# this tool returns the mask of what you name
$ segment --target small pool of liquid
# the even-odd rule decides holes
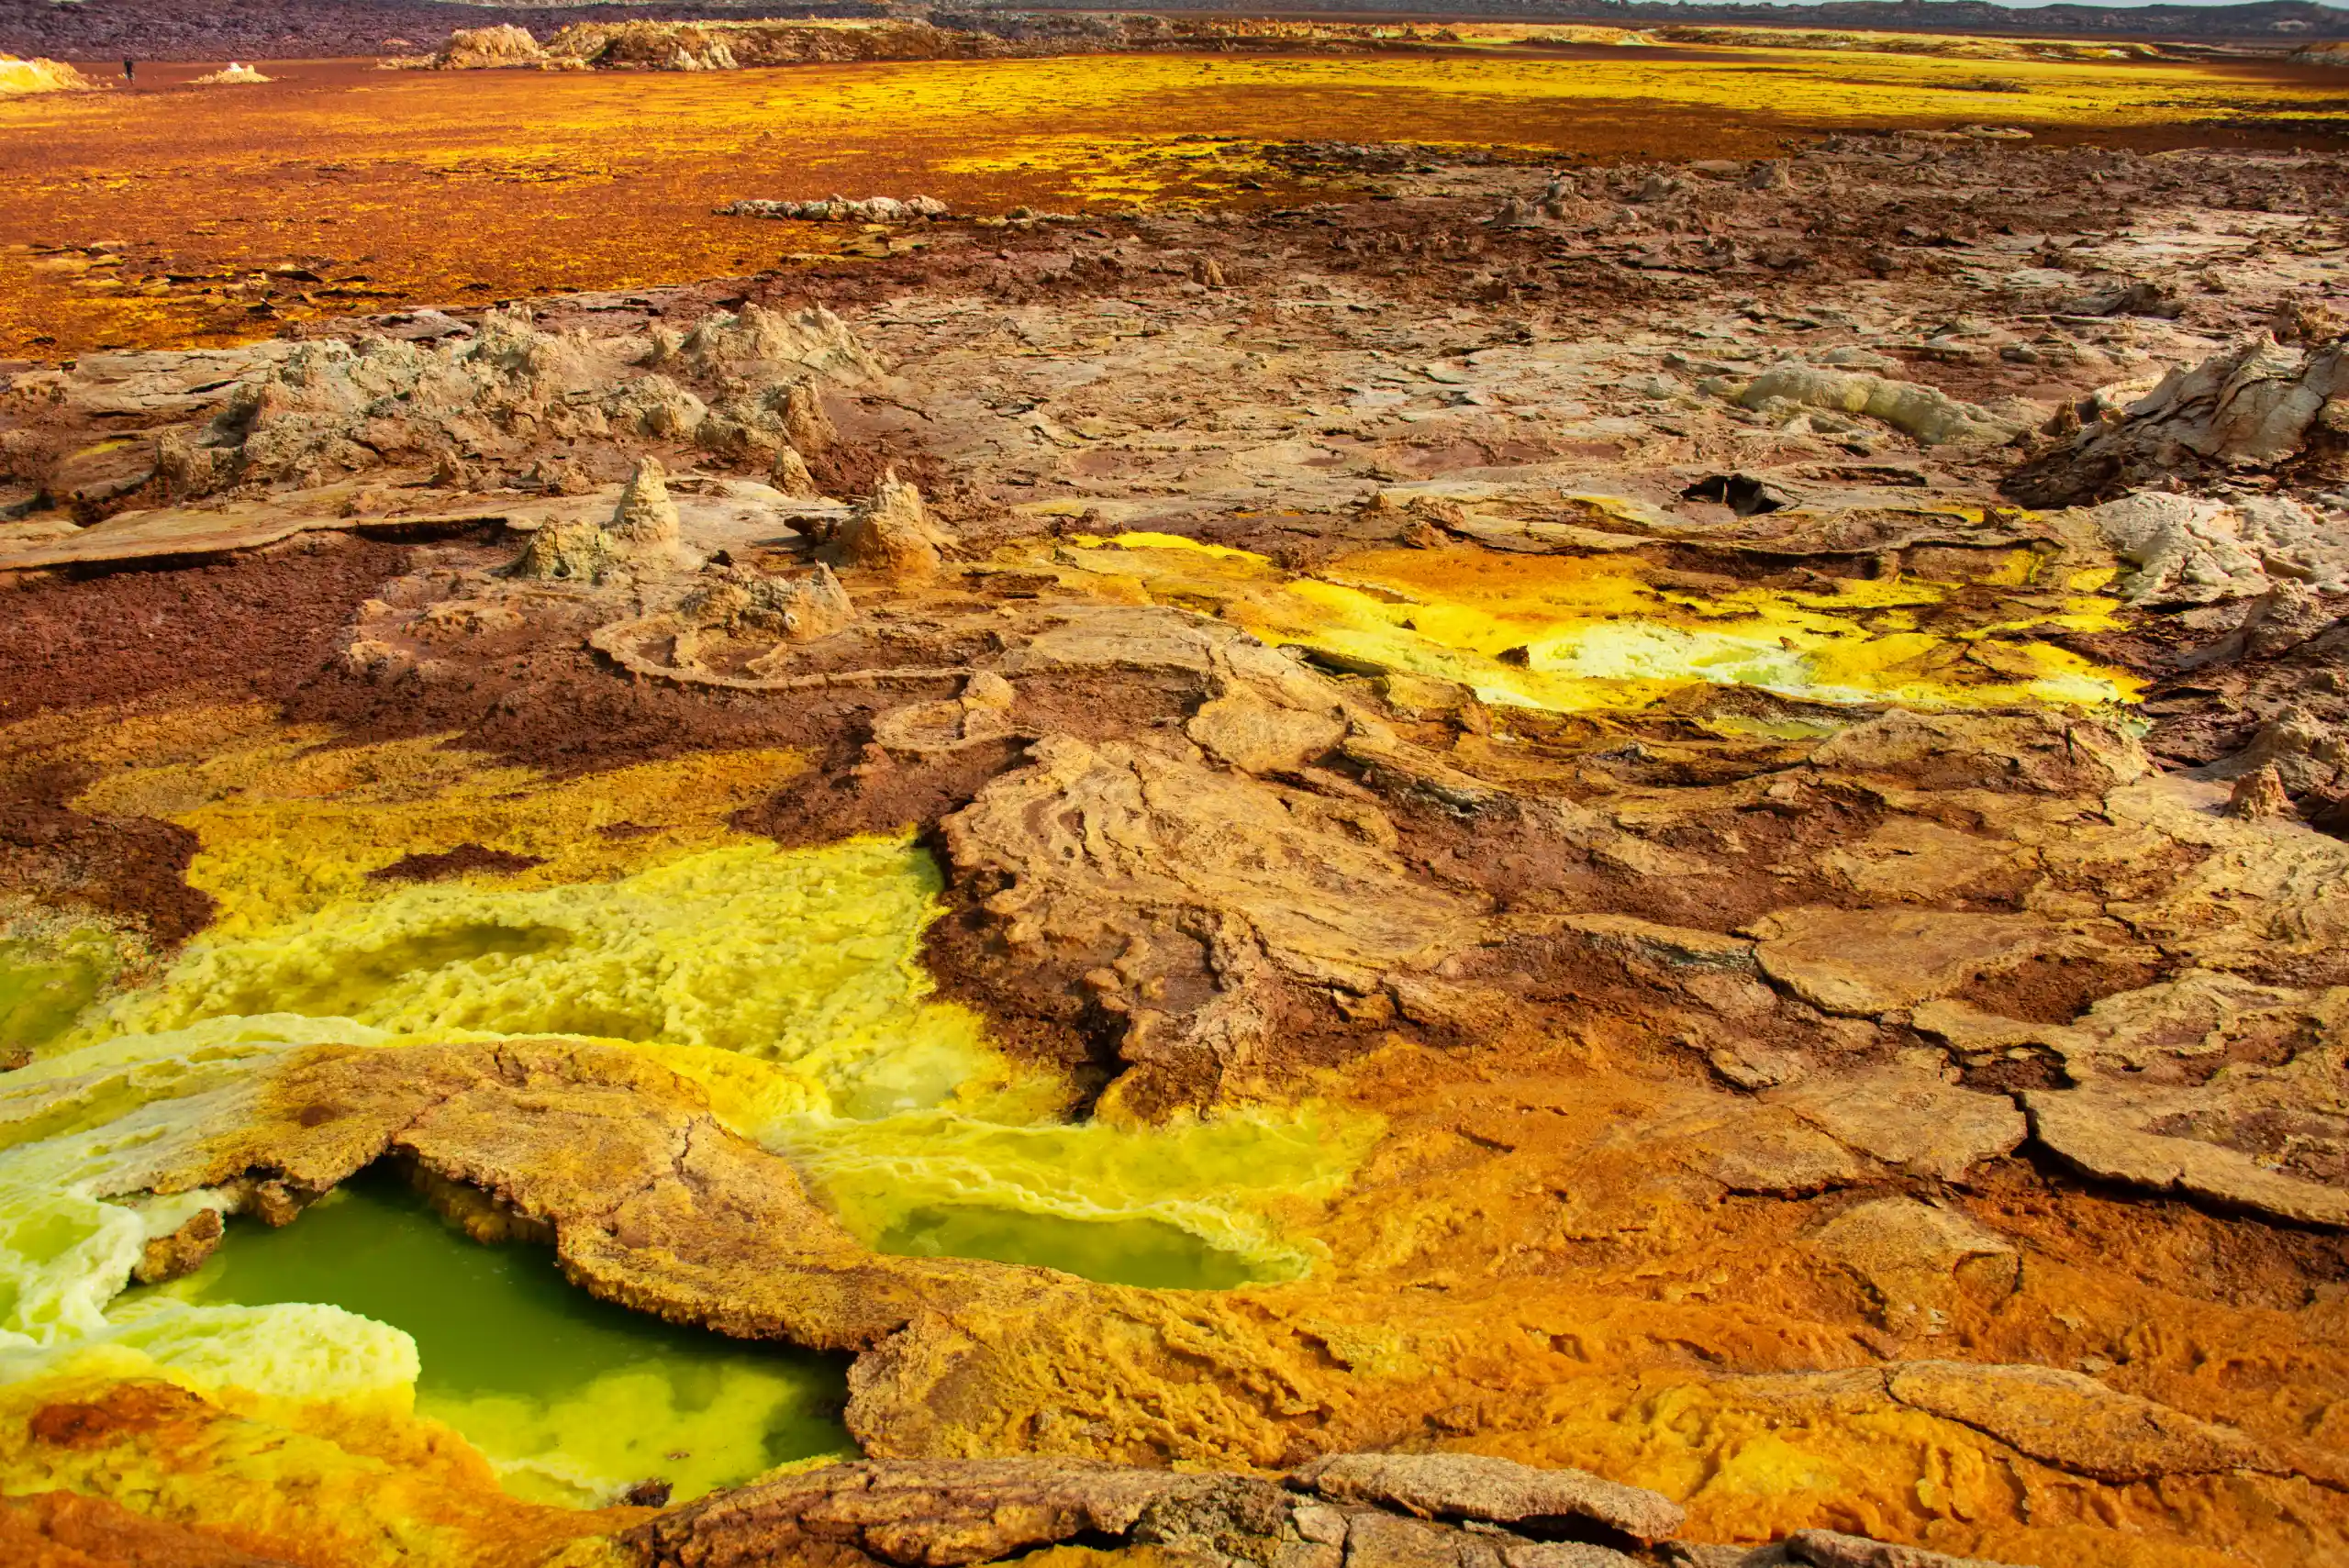
[[[64,1033],[109,981],[116,966],[104,940],[94,932],[51,941],[0,940],[0,1058],[18,1050],[37,1050]]]
[[[549,1249],[524,1243],[476,1244],[389,1173],[370,1172],[342,1186],[281,1229],[239,1219],[206,1267],[175,1289],[195,1302],[258,1306],[297,1302],[332,1305],[402,1329],[415,1339],[421,1362],[417,1411],[452,1426],[498,1464],[509,1490],[532,1500],[596,1507],[639,1481],[665,1480],[678,1501],[741,1481],[786,1460],[854,1449],[839,1418],[846,1389],[845,1360],[674,1326],[594,1298],[563,1279]]]
[[[1103,1283],[1169,1290],[1228,1289],[1276,1277],[1175,1226],[1151,1219],[1086,1220],[983,1206],[944,1205],[916,1208],[870,1240],[874,1251],[899,1256],[976,1258],[1049,1268]]]

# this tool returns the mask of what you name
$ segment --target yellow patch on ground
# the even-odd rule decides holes
[[[1753,686],[1795,699],[1831,703],[1890,702],[1922,709],[1997,706],[2025,703],[2099,708],[2133,701],[2138,683],[2030,634],[2110,628],[2112,600],[2070,596],[2054,607],[2002,598],[1992,614],[1954,612],[1954,585],[1905,578],[1838,582],[1831,592],[1743,588],[1710,595],[1659,585],[1647,563],[1623,556],[1505,555],[1473,550],[1373,550],[1338,560],[1312,577],[1290,574],[1259,555],[1154,533],[1078,537],[1031,553],[1074,583],[1129,597],[1133,585],[1153,599],[1217,615],[1272,644],[1303,645],[1346,665],[1456,681],[1489,702],[1567,712],[1638,710],[1697,683]],[[2031,572],[2009,561],[1978,587],[2026,586]]]
[[[350,747],[234,706],[98,724],[70,742],[76,756],[105,766],[86,809],[168,816],[198,838],[192,873],[224,912],[151,979],[80,1007],[79,1022],[0,1085],[0,1382],[55,1376],[103,1361],[117,1378],[160,1378],[239,1409],[422,1411],[464,1431],[524,1497],[592,1503],[635,1478],[644,1433],[696,1430],[695,1463],[655,1466],[697,1486],[740,1471],[740,1453],[706,1440],[712,1399],[760,1431],[797,1386],[789,1373],[701,1375],[689,1409],[672,1369],[651,1362],[539,1396],[426,1389],[416,1342],[399,1328],[298,1295],[251,1307],[204,1294],[216,1264],[252,1243],[232,1233],[205,1272],[156,1291],[121,1294],[145,1244],[235,1195],[208,1190],[125,1203],[123,1169],[160,1129],[225,1126],[294,1046],[572,1036],[643,1050],[702,1087],[723,1124],[795,1161],[855,1232],[885,1250],[989,1256],[1195,1288],[1305,1273],[1321,1251],[1300,1235],[1377,1136],[1381,1119],[1323,1106],[1153,1128],[1062,1121],[1071,1085],[1001,1055],[967,1008],[937,1000],[918,960],[923,930],[941,911],[938,867],[907,838],[868,838],[796,851],[732,831],[726,819],[797,767],[784,752],[727,753],[558,780],[425,740]],[[425,883],[371,879],[370,869],[466,843],[547,857],[546,865]],[[110,982],[97,973],[51,1010]]]
[[[558,781],[426,738],[355,747],[331,745],[330,732],[314,728],[247,728],[235,712],[198,713],[175,718],[168,744],[192,746],[209,717],[236,740],[219,749],[115,769],[78,798],[76,810],[169,819],[195,832],[203,845],[188,881],[220,903],[215,935],[257,929],[317,912],[368,887],[370,875],[411,855],[443,855],[467,843],[544,863],[494,878],[501,888],[545,889],[618,877],[697,850],[752,841],[727,825],[732,813],[763,799],[805,767],[804,760],[785,750],[707,752]],[[138,750],[151,757],[160,741],[153,721],[141,721],[145,747],[112,736],[86,749],[93,761]]]
[[[24,59],[0,54],[0,98],[20,95],[88,90],[94,85],[69,63],[44,58]]]
[[[420,1562],[535,1562],[573,1540],[644,1516],[639,1511],[596,1513],[518,1504],[501,1488],[487,1461],[446,1427],[397,1410],[208,1397],[131,1352],[110,1348],[42,1376],[0,1385],[0,1473],[11,1494],[61,1489],[117,1500],[150,1518],[198,1526],[272,1559],[390,1567]]]

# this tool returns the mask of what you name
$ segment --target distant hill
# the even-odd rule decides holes
[[[1286,0],[1272,6],[1232,0],[1189,0],[1185,5],[1152,9],[1295,16],[1380,14],[1487,18],[1598,21],[1627,27],[1714,22],[1763,26],[2041,36],[2171,37],[2244,40],[2349,37],[2349,10],[2300,0],[2270,0],[2241,5],[2097,6],[2065,4],[2022,8],[1977,0],[1827,0],[1811,5],[1635,3],[1631,0],[1477,0],[1453,5],[1429,4],[1427,0]],[[964,0],[963,9],[1108,9],[1075,0]]]
[[[265,5],[237,6],[206,0],[0,0],[0,52],[105,61],[129,56],[148,60],[338,58],[438,48],[451,31],[493,20],[513,20],[543,34],[577,21],[629,19],[685,20],[721,17],[875,17],[894,14],[896,8],[865,0],[817,0],[810,4],[641,4],[510,6],[435,0],[271,0]]]
[[[777,4],[763,0],[702,0],[698,3],[538,6],[486,0],[277,0],[267,6],[225,6],[218,0],[0,0],[0,52],[83,60],[342,57],[437,48],[451,29],[481,25],[485,15],[522,25],[542,37],[570,23],[592,20],[900,17],[1000,31],[1006,14],[1117,10],[1083,0],[950,0],[935,6],[863,0]],[[1811,5],[1635,3],[1631,0],[1475,0],[1449,6],[1420,0],[1277,0],[1269,5],[1236,0],[1192,0],[1192,4],[1134,8],[1239,16],[1372,15],[1603,22],[1626,28],[1694,23],[2032,36],[2130,36],[2288,42],[2349,36],[2349,10],[2297,0],[2268,0],[2244,5],[2114,6],[2066,4],[2021,10],[1981,0],[1830,0]]]

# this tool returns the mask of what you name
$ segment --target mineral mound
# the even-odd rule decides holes
[[[95,84],[64,61],[41,58],[23,59],[0,53],[0,97],[55,92],[90,90]]]

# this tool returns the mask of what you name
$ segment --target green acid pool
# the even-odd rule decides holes
[[[167,1288],[196,1303],[259,1306],[299,1302],[332,1305],[402,1329],[416,1340],[422,1368],[417,1389],[418,1414],[451,1424],[497,1463],[510,1491],[537,1501],[596,1506],[640,1481],[666,1480],[680,1500],[742,1481],[782,1462],[853,1449],[840,1418],[846,1384],[845,1360],[685,1329],[596,1299],[566,1282],[546,1247],[476,1244],[391,1174],[370,1172],[329,1195],[282,1229],[238,1219],[204,1269]]]
[[[0,1056],[41,1048],[67,1031],[83,1010],[96,998],[118,967],[112,945],[102,932],[88,930],[47,940],[0,938]]]
[[[977,1205],[944,1205],[917,1208],[870,1239],[875,1251],[902,1256],[973,1258],[1046,1267],[1100,1282],[1158,1289],[1227,1289],[1281,1276],[1175,1226],[1147,1218],[1083,1220]]]

